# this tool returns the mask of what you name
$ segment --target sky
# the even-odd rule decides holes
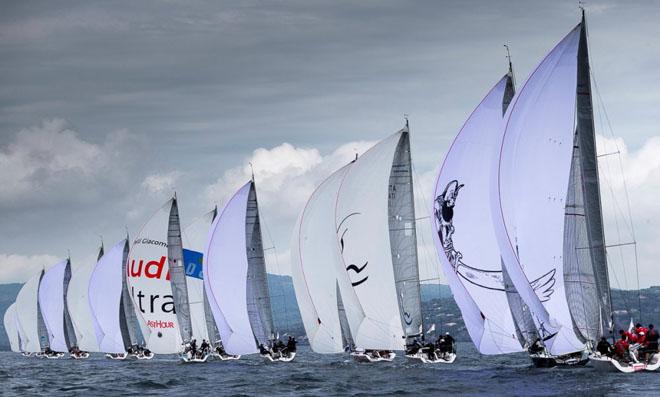
[[[0,6],[0,283],[23,282],[38,269],[70,254],[74,268],[94,259],[101,239],[110,246],[129,232],[133,235],[176,189],[183,226],[226,200],[250,177],[250,161],[254,166],[266,243],[275,246],[267,261],[270,272],[288,274],[290,235],[297,216],[315,186],[325,177],[377,141],[401,129],[406,114],[410,120],[418,218],[427,217],[434,176],[450,143],[474,107],[507,70],[504,45],[509,44],[517,80],[521,83],[537,63],[579,20],[578,1],[279,1],[275,2],[129,1],[3,1]],[[637,288],[636,256],[641,287],[660,284],[660,205],[660,111],[660,3],[648,1],[590,1],[586,3],[594,86],[599,154],[618,153],[600,158],[607,244],[637,242],[637,253],[630,245],[608,251],[613,287]],[[421,278],[445,280],[439,271],[428,220],[419,222]]]

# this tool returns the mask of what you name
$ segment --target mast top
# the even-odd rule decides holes
[[[512,76],[513,75],[512,64],[510,50],[508,44],[504,44],[504,46],[506,50],[507,55],[506,56],[508,63],[509,68],[509,72]]]
[[[409,127],[409,115],[404,113],[405,127],[407,130]]]
[[[250,161],[249,164],[251,171],[251,180],[254,184],[255,181],[253,165]]]

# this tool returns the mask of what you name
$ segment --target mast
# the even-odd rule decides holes
[[[589,59],[585,11],[582,7],[582,16],[578,55],[577,80],[577,142],[579,146],[584,198],[584,204],[589,244],[596,284],[602,331],[607,330],[611,333],[613,325],[612,318],[611,295],[606,254],[601,202],[599,176],[596,150]]]
[[[192,327],[188,297],[188,293],[184,263],[182,241],[178,208],[176,194],[173,198],[169,216],[167,242],[167,251],[169,268],[171,279],[172,294],[174,299],[174,305],[182,339],[184,345],[190,342],[192,338]]]
[[[247,305],[248,315],[254,336],[256,344],[266,344],[274,338],[272,313],[270,297],[268,286],[267,275],[261,232],[257,197],[254,179],[254,174],[252,174],[245,218],[246,226],[246,248],[248,268],[247,273]]]
[[[392,163],[389,181],[388,213],[389,225],[390,245],[396,290],[402,327],[407,344],[411,343],[417,337],[421,336],[423,331],[417,245],[416,226],[409,132],[408,120],[406,118],[406,125],[402,131]]]

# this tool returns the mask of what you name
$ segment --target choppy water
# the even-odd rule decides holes
[[[174,356],[161,356],[149,361],[112,361],[96,355],[87,360],[24,358],[16,353],[0,352],[0,394],[9,396],[37,394],[110,395],[205,395],[210,392],[214,395],[305,395],[314,396],[339,395],[437,395],[446,393],[472,395],[658,395],[660,391],[660,372],[630,374],[598,372],[589,367],[573,369],[535,369],[524,355],[490,357],[478,355],[471,344],[461,343],[459,347],[459,359],[453,364],[425,365],[398,357],[391,363],[359,364],[341,355],[324,356],[312,353],[303,345],[293,363],[267,363],[259,357],[249,357],[227,362],[214,361],[203,364],[180,364]]]

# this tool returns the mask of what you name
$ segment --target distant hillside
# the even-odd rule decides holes
[[[451,332],[459,341],[469,341],[469,337],[457,306],[447,285],[435,284],[423,284],[421,287],[422,305],[424,316],[424,322],[427,328],[432,324],[436,324],[436,332]],[[293,288],[292,281],[289,276],[269,275],[268,280],[271,296],[275,327],[282,335],[286,333],[295,335],[299,337],[304,335],[304,330]],[[639,318],[639,301],[637,291],[628,291],[614,290],[612,295],[613,305],[615,309],[615,329],[627,328],[631,314],[637,322]],[[660,302],[660,286],[642,290],[641,296],[642,316],[644,323],[660,324],[660,306],[656,303]],[[22,284],[0,284],[0,315],[4,316],[6,309],[15,299]],[[9,350],[9,344],[4,328],[4,324],[0,321],[0,350]]]

